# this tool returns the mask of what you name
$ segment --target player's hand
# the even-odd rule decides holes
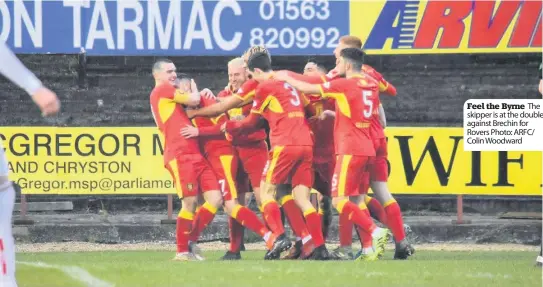
[[[197,116],[196,114],[196,110],[188,109],[186,110],[185,110],[187,117],[190,119],[195,118],[193,117]]]
[[[226,126],[227,122],[224,122],[221,126],[221,130],[222,132],[226,132]]]
[[[181,133],[182,136],[188,139],[189,138],[199,137],[199,132],[198,128],[195,127],[190,125],[185,126],[187,127],[182,128],[180,133]]]
[[[60,102],[56,94],[50,90],[44,87],[42,87],[35,92],[32,96],[33,100],[40,109],[42,113],[42,116],[50,116],[54,115],[58,113],[60,109]]]
[[[207,88],[206,88],[201,91],[200,92],[201,97],[203,97],[209,99],[215,100],[216,98],[216,96],[214,95],[212,91]]]
[[[193,80],[195,79],[191,79],[191,85],[190,83],[191,91],[192,92],[198,92],[198,88],[195,81]]]
[[[276,71],[278,72],[274,72],[273,77],[276,80],[281,81],[285,81],[289,78],[288,73],[287,71]]]
[[[326,110],[324,111],[323,111],[319,117],[320,120],[324,120],[330,117],[332,117],[332,118],[336,116],[335,112],[330,110]]]
[[[243,115],[239,115],[229,118],[234,121],[240,121],[246,118],[245,117],[244,115]]]
[[[327,78],[331,79],[335,78],[339,76],[339,73],[337,67],[329,71],[329,73],[327,74],[326,75]]]

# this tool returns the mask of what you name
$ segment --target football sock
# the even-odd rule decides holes
[[[352,236],[353,224],[349,219],[349,214],[344,212],[339,214],[339,236],[340,246],[343,247],[348,247],[352,246]]]
[[[359,235],[362,248],[371,248],[373,244],[372,238],[371,234],[363,230],[361,227],[357,226],[358,235]],[[368,209],[364,203],[363,202],[359,204],[360,211],[361,210],[367,217],[371,218]]]
[[[284,234],[284,230],[283,225],[281,221],[281,212],[278,204],[274,200],[270,200],[262,204],[264,213],[263,218],[264,216],[265,221],[270,229],[274,234],[279,235]]]
[[[373,222],[369,216],[360,210],[358,206],[351,202],[347,198],[338,204],[337,209],[340,214],[344,213],[348,214],[350,221],[359,226],[365,231],[371,234],[377,227]]]
[[[229,251],[235,253],[239,252],[243,237],[243,226],[235,219],[231,217],[229,217],[229,227],[230,243],[230,247]]]
[[[396,242],[402,241],[405,237],[405,233],[402,215],[401,210],[398,204],[394,198],[384,204],[384,208],[386,212],[387,216],[388,225],[393,235]]]
[[[248,208],[244,206],[237,204],[234,208],[231,216],[237,220],[241,224],[262,237],[269,231],[262,222],[258,219],[257,215]]]
[[[320,218],[318,214],[314,208],[310,208],[312,209],[309,209],[304,212],[304,216],[307,223],[307,226],[311,235],[312,236],[315,247],[319,247],[325,243],[324,240],[322,232],[322,223]]]
[[[206,201],[201,208],[197,212],[194,218],[193,227],[192,231],[189,238],[190,242],[197,242],[200,235],[203,231],[213,219],[217,211],[218,210]]]
[[[177,218],[176,227],[176,238],[177,252],[180,253],[189,251],[188,243],[189,241],[189,237],[192,228],[192,224],[194,217],[193,213],[182,208]]]
[[[384,209],[384,208],[377,199],[367,196],[366,196],[365,200],[365,204],[370,211],[372,215],[374,215],[378,221],[385,225],[389,225],[387,223],[387,215]]]
[[[305,238],[309,233],[303,215],[300,209],[296,204],[293,199],[291,195],[285,195],[281,200],[281,204],[285,213],[290,226],[294,234],[298,237]]]
[[[325,212],[321,207],[318,211],[319,217],[321,222],[322,230],[322,234],[325,241],[328,236],[329,230],[329,225],[325,217],[330,215],[325,215]]]

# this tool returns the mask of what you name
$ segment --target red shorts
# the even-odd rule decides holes
[[[338,155],[332,180],[332,197],[345,196],[355,196],[361,194],[361,188],[363,184],[363,175],[367,172],[369,160],[373,157],[352,155]]]
[[[236,150],[242,165],[240,172],[244,173],[248,177],[250,182],[253,189],[260,188],[260,183],[261,177],[265,166],[268,159],[268,147],[265,141],[259,141],[252,145],[242,146],[236,146]],[[241,179],[243,179],[243,175],[240,175]]]
[[[177,158],[170,161],[165,167],[170,173],[174,181],[177,192],[180,198],[188,197],[197,195],[199,190],[203,192],[214,190],[219,190],[216,177],[212,169],[209,164],[202,155],[198,154],[193,155],[182,155]]]
[[[361,184],[359,189],[359,193],[362,194],[366,194],[369,192],[370,184],[370,172],[366,172],[362,175]],[[371,169],[371,165],[372,165],[370,162],[370,167],[369,165],[368,169]]]
[[[224,201],[228,201],[233,199],[237,199],[237,188],[235,180],[237,178],[238,166],[239,161],[237,155],[233,154],[222,154],[224,155],[209,156],[208,159],[211,166],[218,180],[220,190],[223,197]]]
[[[329,196],[331,195],[331,186],[332,178],[334,173],[335,161],[335,157],[332,157],[325,161],[314,161],[313,165],[315,177],[313,188],[320,192],[322,195]]]
[[[370,181],[387,182],[388,178],[388,168],[387,159],[388,155],[387,148],[387,142],[385,138],[380,139],[374,139],[374,146],[376,153],[376,157],[372,161],[369,168],[370,177]]]
[[[313,183],[313,172],[312,168],[313,154],[313,148],[310,146],[276,146],[269,153],[268,160],[264,169],[262,177],[263,181],[276,185],[281,184],[287,184],[291,183],[293,188],[299,185],[303,185],[307,187],[312,187]]]

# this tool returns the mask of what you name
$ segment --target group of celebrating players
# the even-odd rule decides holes
[[[241,260],[244,228],[249,229],[262,237],[267,247],[266,259],[358,260],[373,261],[382,257],[391,232],[396,242],[394,259],[407,259],[415,251],[406,239],[400,207],[387,189],[388,169],[385,131],[386,119],[379,97],[380,93],[396,96],[396,89],[373,69],[365,64],[360,38],[344,35],[335,50],[336,67],[328,73],[314,63],[307,63],[303,75],[288,71],[272,71],[272,57],[264,47],[256,46],[247,50],[242,57],[231,60],[228,65],[229,85],[215,97],[209,89],[199,91],[194,80],[183,74],[178,76],[174,63],[166,59],[157,61],[152,68],[156,84],[150,96],[152,113],[158,127],[165,137],[164,166],[170,172],[183,205],[177,219],[176,233],[177,251],[174,260],[182,261],[204,260],[201,251],[196,244],[201,233],[212,220],[221,205],[229,216],[230,249],[222,258],[226,260]],[[331,221],[331,204],[339,214],[339,232],[340,246],[331,252],[327,250],[325,243]],[[250,185],[264,221],[245,205]],[[358,234],[363,248],[355,255],[351,249],[353,225]],[[294,246],[285,234],[281,208],[296,238]],[[263,126],[267,120],[269,127],[270,150],[266,143],[267,135]],[[378,227],[371,218],[370,211],[386,228]],[[317,190],[319,201],[312,201],[312,193]],[[371,186],[375,199],[366,195]],[[199,204],[199,195],[204,201]]]

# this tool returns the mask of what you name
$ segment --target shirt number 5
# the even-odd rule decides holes
[[[365,118],[370,119],[373,113],[373,102],[371,98],[373,94],[372,91],[364,91],[362,92],[363,98],[363,102],[365,107],[363,113]]]

